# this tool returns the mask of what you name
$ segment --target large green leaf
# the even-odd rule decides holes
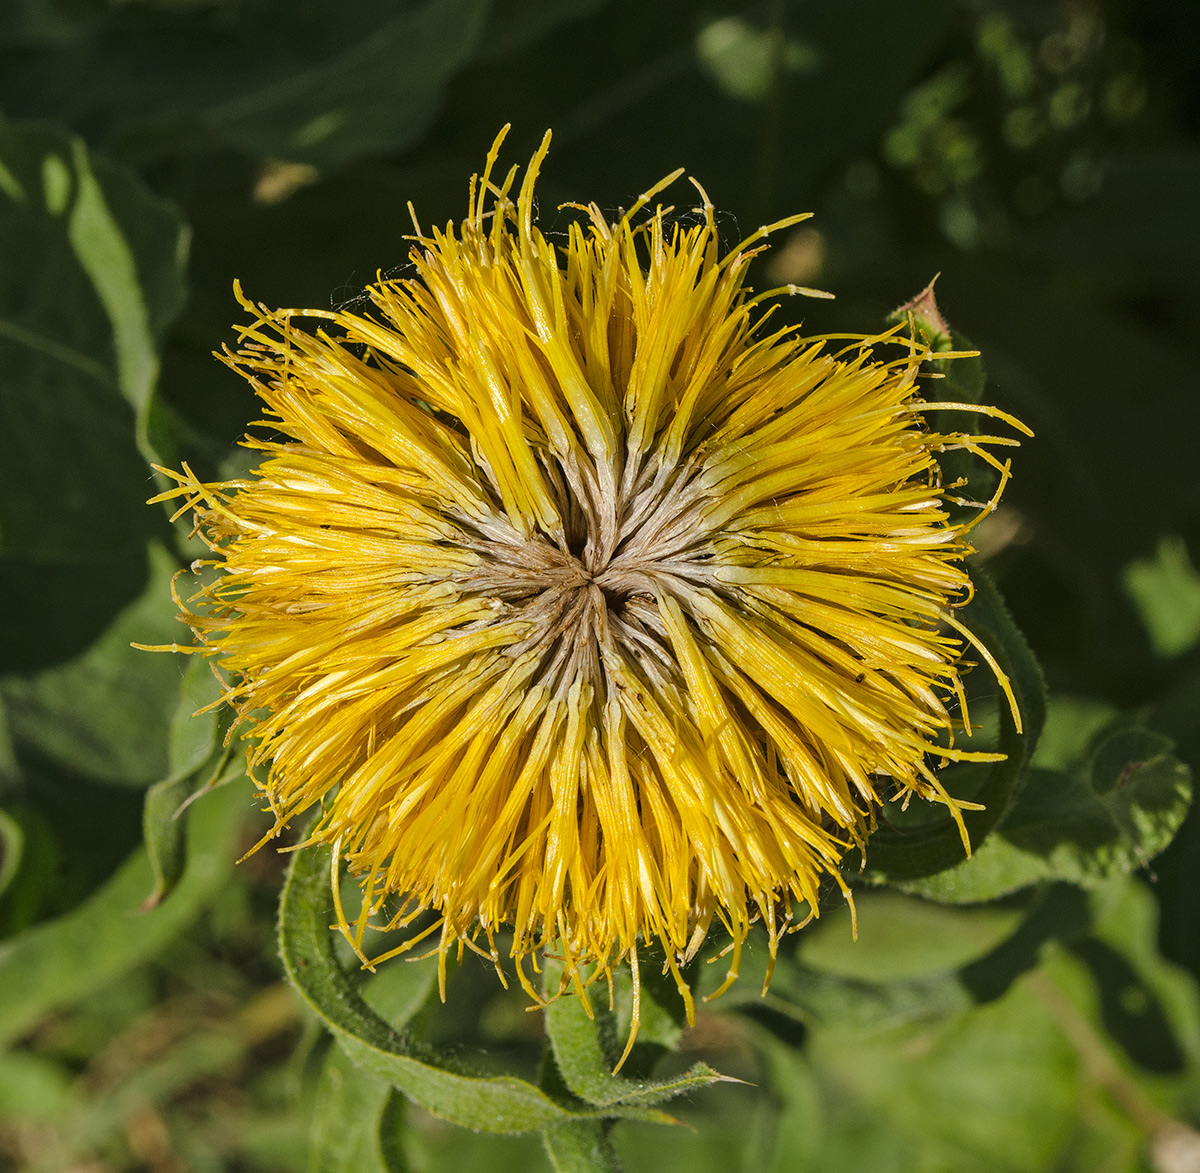
[[[1064,1161],[1076,1139],[1071,1130],[1077,1101],[1077,1062],[1071,1048],[1023,982],[998,1001],[948,1018],[912,1022],[908,1026],[884,1031],[837,1023],[810,1032],[806,1048],[825,1096],[821,1161],[813,1169],[841,1173],[865,1169],[903,1173],[918,1169],[950,1173],[1025,1173],[1077,1167]]]
[[[1088,764],[1073,772],[1034,768],[1003,823],[969,860],[938,874],[903,884],[904,888],[936,900],[969,903],[991,900],[1047,880],[1064,880],[1089,888],[1142,868],[1169,844],[1187,814],[1192,792],[1190,769],[1170,753],[1170,740],[1141,728],[1122,728],[1101,737]]]
[[[146,537],[165,530],[162,515],[143,504],[152,488],[142,456],[150,450],[147,432],[161,340],[184,300],[183,267],[188,235],[176,211],[147,191],[131,173],[87,153],[80,140],[50,125],[0,124],[0,612],[23,620],[0,626],[0,672],[30,671],[76,657],[143,588],[147,576]]]
[[[768,1173],[795,1173],[818,1168],[821,1148],[821,1110],[818,1087],[810,1060],[802,1049],[791,1047],[768,1035],[760,1043],[771,1077],[771,1089],[781,1108],[774,1123],[770,1161],[767,1167]]]
[[[846,951],[815,950],[811,961],[805,953],[802,931],[798,944],[780,952],[767,994],[760,995],[767,965],[762,950],[743,952],[741,978],[716,1004],[756,1016],[765,1011],[806,1024],[838,1025],[858,1029],[881,1029],[924,1019],[950,1016],[1001,996],[1021,974],[1036,966],[1048,941],[1075,938],[1090,925],[1091,913],[1086,895],[1069,884],[1051,885],[1029,902],[1017,926],[996,941],[994,922],[974,938],[974,948],[963,951],[942,941],[917,951],[903,939],[905,918],[912,934],[930,930],[929,917],[891,910],[903,920],[882,940],[860,936],[863,956],[846,965]],[[719,965],[704,974],[702,993],[721,980]],[[941,927],[947,932],[955,918],[950,914]],[[918,901],[910,911],[921,912]]]
[[[104,985],[135,965],[150,958],[197,916],[226,880],[234,863],[234,836],[245,814],[245,794],[230,786],[202,799],[189,828],[190,846],[187,870],[171,897],[149,912],[140,909],[151,886],[151,868],[143,850],[135,853],[101,888],[69,913],[27,931],[0,947],[0,1043],[18,1036],[49,1010],[66,1004]]]
[[[375,0],[340,9],[313,6],[300,10],[286,0],[251,0],[233,13],[221,6],[120,7],[79,28],[72,41],[32,48],[11,60],[2,92],[4,107],[22,114],[54,117],[86,131],[126,154],[157,154],[232,145],[252,154],[333,169],[363,155],[391,153],[411,146],[437,113],[445,83],[471,59],[489,13],[489,0],[417,0],[400,6]],[[30,79],[50,74],[73,76],[73,86],[29,88]]]
[[[31,746],[51,761],[94,778],[120,785],[142,787],[170,773],[168,747],[180,694],[183,665],[176,657],[137,650],[130,643],[168,644],[189,634],[177,621],[169,583],[178,566],[170,554],[157,544],[150,549],[150,579],[141,597],[122,611],[87,651],[73,660],[29,676],[0,677],[0,694],[6,703],[14,741]]]
[[[977,848],[1004,817],[1020,786],[1044,724],[1046,709],[1045,686],[1036,660],[987,573],[978,566],[971,568],[976,590],[972,602],[960,612],[960,619],[989,650],[1009,680],[1023,724],[1019,730],[1005,702],[999,703],[999,751],[1006,755],[1003,761],[986,765],[962,764],[943,771],[942,780],[950,792],[982,804],[984,809],[964,812],[963,818],[972,844]],[[958,827],[948,815],[912,807],[913,817],[908,819],[898,803],[884,804],[883,824],[869,840],[866,853],[866,877],[872,882],[895,882],[938,873],[964,859],[964,851]],[[847,860],[847,871],[857,876],[859,859],[856,852]]]
[[[902,893],[893,888],[860,888],[854,894],[853,917],[848,904],[823,911],[821,917],[797,934],[795,955],[809,968],[867,981],[891,981],[956,970],[990,953],[1013,935],[1025,918],[1028,910],[1015,903],[1010,906],[961,907],[936,903]]]
[[[487,0],[423,0],[374,27],[359,28],[359,39],[336,53],[220,101],[199,113],[198,122],[204,129],[255,154],[273,156],[330,169],[359,156],[397,151],[411,145],[436,114],[444,82],[470,59],[488,9]],[[323,55],[319,41],[306,47]]]
[[[187,235],[177,214],[124,170],[88,155],[81,141],[52,126],[0,124],[0,358],[4,391],[0,398],[0,554],[45,563],[83,563],[91,555],[138,546],[155,519],[144,507],[148,484],[134,426],[145,419],[158,370],[157,346],[184,299],[183,272]]]
[[[333,914],[330,883],[331,851],[326,846],[295,853],[281,902],[279,934],[281,954],[290,982],[336,1037],[355,1064],[401,1091],[426,1109],[447,1120],[472,1129],[502,1133],[535,1132],[578,1121],[622,1114],[644,1119],[667,1119],[652,1110],[626,1107],[601,1110],[556,1101],[535,1086],[517,1078],[483,1076],[389,1025],[367,1005],[337,960],[329,927]]]
[[[182,875],[186,862],[186,829],[189,806],[201,787],[215,787],[245,773],[244,761],[237,753],[235,744],[225,745],[220,734],[227,723],[212,706],[220,699],[222,691],[209,662],[201,656],[192,656],[187,661],[176,711],[172,717],[168,740],[168,775],[147,789],[143,810],[143,837],[156,882],[146,904],[153,907],[169,893]]]

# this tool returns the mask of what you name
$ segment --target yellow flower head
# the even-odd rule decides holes
[[[224,695],[240,716],[279,824],[320,803],[312,841],[332,843],[363,881],[363,915],[342,927],[360,951],[368,922],[395,928],[432,909],[438,952],[467,944],[495,958],[500,929],[532,994],[523,962],[538,949],[554,951],[575,988],[657,942],[675,975],[719,921],[739,948],[756,919],[772,941],[817,909],[819,886],[870,833],[881,798],[917,795],[958,809],[927,763],[985,755],[955,749],[951,732],[965,721],[959,660],[968,644],[993,661],[953,614],[969,594],[964,528],[949,521],[936,454],[965,447],[1008,472],[986,446],[1010,441],[929,431],[919,395],[918,372],[929,351],[908,337],[816,339],[763,327],[769,313],[744,285],[748,266],[771,229],[762,228],[722,257],[710,201],[679,218],[649,206],[671,175],[611,224],[593,204],[553,243],[534,224],[536,176],[548,148],[548,134],[516,190],[517,168],[493,180],[498,139],[461,225],[417,235],[409,275],[372,284],[366,312],[272,310],[242,302],[256,317],[226,361],[252,381],[274,438],[243,441],[264,458],[250,479],[213,485],[173,472],[220,571],[187,615],[203,651],[233,677]]]

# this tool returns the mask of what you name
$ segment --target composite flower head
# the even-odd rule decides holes
[[[723,253],[709,200],[681,215],[654,204],[668,178],[611,222],[593,204],[551,240],[536,227],[534,185],[549,136],[524,173],[495,177],[496,143],[461,224],[417,234],[407,274],[372,284],[362,310],[277,312],[243,302],[254,318],[225,360],[249,379],[263,403],[268,437],[244,440],[262,462],[246,480],[204,485],[187,469],[171,474],[214,554],[215,578],[186,609],[203,653],[221,667],[279,824],[319,803],[312,840],[332,843],[363,882],[363,916],[343,927],[361,950],[367,922],[396,927],[431,909],[427,934],[442,953],[464,941],[493,955],[502,940],[521,972],[539,949],[562,956],[567,981],[604,973],[656,943],[676,974],[717,923],[740,945],[757,919],[772,940],[817,909],[820,886],[871,832],[881,799],[915,796],[957,806],[936,778],[937,761],[977,756],[953,744],[963,721],[963,653],[991,658],[954,615],[969,593],[966,527],[950,520],[937,454],[966,447],[1008,473],[989,448],[1009,440],[931,431],[919,379],[928,351],[907,336],[809,338],[769,322],[769,308],[745,283],[767,228]]]

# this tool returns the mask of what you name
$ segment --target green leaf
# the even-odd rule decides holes
[[[405,1141],[408,1133],[408,1103],[400,1093],[391,1088],[381,1111],[377,1133],[380,1153],[386,1173],[409,1173],[410,1167]]]
[[[916,1022],[886,1031],[832,1025],[810,1031],[805,1048],[825,1096],[820,1171],[882,1170],[899,1173],[915,1170],[962,1173],[1005,1173],[1103,1167],[1103,1162],[1080,1166],[1069,1162],[1070,1151],[1079,1143],[1078,1062],[1070,1047],[1026,983],[1019,983],[1003,999],[949,1018]],[[1137,1167],[1121,1163],[1111,1167],[1123,1170]]]
[[[19,869],[24,847],[24,833],[19,823],[4,811],[0,809],[0,895],[8,888]]]
[[[1019,732],[1003,699],[999,704],[999,751],[1007,755],[1003,761],[985,765],[963,764],[943,771],[942,779],[950,792],[983,804],[984,810],[964,812],[963,817],[971,842],[977,851],[1004,816],[1019,789],[1046,719],[1046,695],[1040,667],[987,573],[977,564],[970,569],[976,590],[972,602],[958,614],[961,620],[993,655],[1010,682],[1024,728]],[[896,883],[938,873],[962,861],[965,855],[957,825],[942,811],[917,826],[906,826],[898,803],[885,804],[884,823],[871,837],[867,846],[865,877],[871,882]],[[855,852],[848,857],[844,869],[848,874],[858,874],[859,855]],[[969,747],[969,739],[959,743]]]
[[[222,732],[221,714],[213,707],[223,695],[221,686],[212,669],[210,661],[199,655],[192,655],[187,658],[177,705],[170,726],[168,744],[168,761],[171,778],[180,778],[198,771],[217,753]]]
[[[1027,914],[1023,908],[990,906],[963,908],[934,903],[890,889],[860,889],[854,896],[857,936],[853,933],[849,906],[831,909],[797,935],[796,956],[812,969],[870,981],[905,979],[931,973],[955,970],[990,952],[1013,935]]]
[[[902,884],[905,890],[938,900],[963,904],[990,900],[1047,880],[1065,880],[1089,889],[1143,867],[1168,845],[1186,816],[1191,797],[1191,779],[1188,767],[1166,751],[1170,741],[1145,729],[1123,728],[1101,738],[1088,767],[1072,773],[1042,769],[1033,770],[1002,825],[969,860],[937,875]]]
[[[143,429],[158,368],[158,345],[184,301],[183,266],[188,234],[175,210],[149,192],[130,172],[88,154],[80,140],[50,125],[0,125],[0,431],[0,611],[24,617],[0,636],[0,671],[32,671],[76,658],[143,589],[147,574],[146,539],[165,527],[161,515],[143,505],[152,488],[142,456],[149,451]],[[151,680],[166,685],[163,675],[151,670]],[[157,763],[139,781],[149,781]]]
[[[73,1079],[66,1068],[39,1054],[20,1051],[4,1053],[0,1068],[0,1118],[7,1121],[44,1122],[52,1126],[60,1124],[72,1105]]]
[[[771,1075],[771,1089],[775,1098],[780,1102],[780,1110],[774,1123],[770,1160],[766,1167],[768,1173],[796,1173],[800,1170],[817,1169],[821,1146],[821,1112],[820,1091],[809,1059],[803,1050],[788,1046],[763,1031],[764,1038],[760,1044]]]
[[[762,951],[744,952],[740,979],[719,1003],[752,1015],[765,1009],[799,1022],[862,1029],[884,1029],[908,1022],[957,1014],[977,1004],[1000,998],[1017,978],[1037,964],[1047,941],[1076,937],[1088,928],[1092,917],[1086,895],[1070,884],[1050,885],[1030,903],[1016,929],[982,953],[961,964],[893,977],[881,976],[897,972],[887,947],[875,951],[886,956],[839,971],[819,967],[822,949],[810,963],[801,940],[795,953],[780,954],[767,995],[759,995],[767,961]],[[719,967],[713,966],[701,987],[702,991],[720,982]],[[880,977],[862,976],[875,971]]]
[[[20,837],[19,852],[13,851],[13,871],[6,879],[3,894],[0,898],[0,939],[11,937],[39,919],[48,908],[54,909],[56,900],[62,893],[64,865],[63,848],[55,834],[55,828],[46,815],[27,801],[17,800],[4,814],[4,819],[15,825]]]
[[[388,1023],[395,1031],[403,1030],[431,998],[437,983],[437,958],[409,959],[393,965],[385,965],[367,979],[362,990],[362,996],[367,1005]]]
[[[380,1146],[380,1129],[385,1108],[393,1093],[390,1086],[353,1064],[343,1050],[335,1044],[327,1055],[313,1102],[311,1173],[391,1173]]]
[[[977,353],[971,357],[938,360],[937,366],[944,379],[936,386],[939,399],[977,405],[983,402],[987,379],[985,366],[981,355]],[[977,349],[966,336],[951,328],[947,348],[957,352],[971,352]]]
[[[245,811],[245,795],[230,787],[205,797],[198,805],[189,830],[188,868],[171,898],[149,912],[139,911],[153,878],[145,851],[137,851],[101,888],[69,913],[25,932],[0,948],[0,1044],[19,1035],[51,1009],[65,1005],[112,980],[135,965],[157,954],[170,939],[191,922],[224,884],[233,866],[234,838]]]
[[[480,39],[477,56],[480,61],[498,60],[534,42],[559,25],[597,12],[607,4],[609,0],[493,0],[485,29]]]
[[[154,887],[143,907],[153,908],[172,891],[187,867],[187,829],[192,805],[211,790],[246,777],[245,760],[231,748],[217,748],[198,770],[182,777],[165,779],[147,789],[142,812],[142,836],[154,877]]]
[[[186,831],[189,806],[200,787],[214,787],[245,773],[242,763],[234,759],[233,748],[221,746],[221,718],[215,710],[199,712],[220,699],[222,690],[206,659],[197,655],[188,658],[177,708],[170,727],[168,743],[169,775],[147,789],[143,810],[143,838],[154,875],[154,887],[145,904],[153,908],[172,890],[184,871],[186,860]]]
[[[171,773],[168,752],[170,730],[180,697],[182,665],[172,656],[144,652],[130,646],[132,641],[169,644],[187,633],[177,622],[169,585],[178,565],[165,549],[155,544],[150,551],[150,579],[141,597],[123,610],[87,651],[73,661],[31,675],[0,678],[0,694],[6,704],[15,741],[28,743],[54,762],[97,779],[124,786],[142,787]],[[199,752],[193,745],[186,752]]]
[[[579,1098],[597,1107],[656,1104],[720,1080],[721,1076],[706,1064],[698,1062],[685,1073],[671,1079],[654,1081],[633,1080],[611,1073],[623,1049],[616,1035],[616,1015],[595,996],[592,1000],[592,1016],[588,1015],[581,999],[573,992],[567,992],[549,1003],[546,1009],[546,1031],[563,1083]],[[544,988],[549,991],[558,989],[561,964],[546,960]]]
[[[620,1173],[621,1166],[609,1141],[604,1125],[598,1121],[581,1121],[559,1125],[543,1132],[544,1145],[556,1173]]]
[[[1166,659],[1177,656],[1195,645],[1200,638],[1200,574],[1190,560],[1185,542],[1177,534],[1161,537],[1153,558],[1138,558],[1125,566],[1122,578],[1125,589],[1137,608],[1155,652]]]
[[[1093,745],[1104,730],[1120,722],[1120,710],[1110,702],[1097,697],[1072,695],[1056,692],[1048,701],[1046,723],[1032,760],[1032,766],[1049,770],[1069,772],[1079,767],[1087,758]]]
[[[1101,742],[1092,759],[1090,776],[1092,786],[1120,835],[1121,841],[1107,860],[1106,876],[1132,871],[1144,866],[1171,842],[1188,812],[1192,795],[1192,781],[1190,768],[1167,751],[1172,745],[1169,739],[1146,729],[1119,729]]]
[[[373,29],[360,29],[360,40],[327,59],[279,77],[201,112],[198,121],[206,130],[253,153],[307,164],[326,169],[339,167],[360,156],[396,152],[411,145],[432,120],[440,104],[443,84],[468,61],[482,29],[488,7],[487,0],[425,0]]]
[[[147,909],[157,906],[174,888],[183,874],[186,862],[186,805],[193,792],[193,780],[189,774],[179,778],[167,778],[149,787],[146,792],[143,810],[143,833],[144,845],[153,875],[153,887],[144,904]]]
[[[183,266],[188,236],[178,215],[123,169],[89,156],[80,140],[49,126],[0,125],[0,310],[0,359],[4,391],[0,398],[0,550],[7,557],[80,566],[81,579],[88,558],[106,552],[139,547],[157,518],[144,508],[148,478],[138,451],[138,429],[143,425],[157,374],[159,341],[184,302]]]
[[[49,116],[100,132],[110,148],[141,157],[223,146],[240,148],[255,157],[280,159],[330,170],[365,155],[390,154],[411,146],[436,115],[446,83],[470,61],[488,17],[489,0],[417,0],[402,6],[364,2],[342,12],[317,6],[302,11],[284,0],[248,0],[231,20],[227,11],[200,5],[153,13],[147,5],[112,10],[80,31],[73,44],[28,51],[15,62],[1,91],[4,108],[26,115]],[[73,86],[31,93],[32,78],[66,72],[75,79]]]
[[[607,1110],[579,1109],[554,1101],[535,1086],[517,1078],[483,1076],[389,1026],[364,1001],[336,959],[329,927],[333,914],[329,883],[332,852],[328,847],[313,847],[294,854],[282,897],[279,930],[280,950],[287,976],[305,1001],[335,1035],[350,1058],[370,1074],[394,1086],[429,1111],[453,1123],[487,1132],[514,1133],[538,1131],[580,1118],[595,1119],[607,1115],[629,1115],[644,1119],[663,1119],[660,1114],[643,1109],[624,1107]]]

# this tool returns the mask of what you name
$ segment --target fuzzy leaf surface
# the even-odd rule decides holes
[[[281,902],[279,931],[280,949],[287,975],[299,994],[334,1034],[355,1065],[396,1087],[427,1110],[451,1122],[477,1130],[502,1133],[535,1132],[577,1120],[619,1115],[648,1120],[669,1120],[652,1110],[623,1107],[603,1111],[556,1102],[535,1086],[519,1078],[485,1076],[435,1052],[431,1047],[392,1028],[366,1004],[337,960],[328,927],[334,916],[329,886],[331,849],[319,846],[295,853]]]
[[[70,912],[17,936],[0,950],[0,1043],[18,1036],[46,1012],[81,997],[156,954],[204,908],[226,880],[234,864],[233,840],[246,808],[245,795],[226,787],[199,802],[189,830],[190,846],[187,869],[171,898],[148,912],[139,911],[153,880],[147,854],[139,849],[99,890]]]
[[[546,1007],[546,1030],[562,1079],[573,1094],[598,1107],[656,1104],[720,1080],[721,1076],[705,1063],[696,1063],[686,1072],[672,1079],[643,1081],[611,1074],[621,1051],[615,1028],[615,1015],[593,998],[593,1014],[590,1018],[581,1000],[573,992],[564,994]],[[547,962],[547,981],[553,985],[551,967]]]

